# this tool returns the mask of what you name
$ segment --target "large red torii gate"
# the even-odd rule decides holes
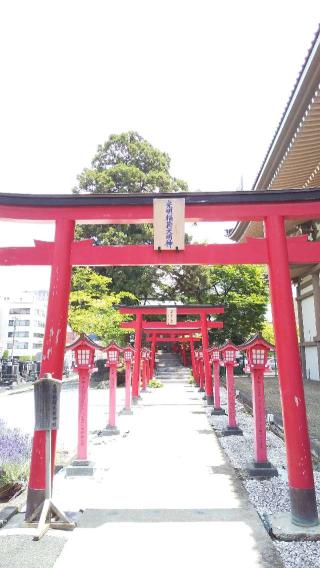
[[[224,308],[220,306],[200,305],[175,305],[157,306],[151,305],[149,306],[122,306],[118,308],[121,314],[135,316],[136,320],[121,323],[122,329],[135,329],[135,361],[133,374],[132,397],[136,401],[138,397],[138,387],[140,367],[140,355],[142,331],[155,332],[189,331],[194,333],[200,332],[202,336],[202,340],[204,356],[205,382],[207,405],[214,405],[212,378],[208,350],[209,346],[208,339],[208,329],[221,329],[224,323],[217,321],[209,321],[207,318],[211,316],[224,313]],[[177,319],[180,316],[189,316],[198,317],[198,320],[190,321],[178,321],[174,324],[158,321],[149,321],[143,320],[144,316],[165,316],[168,309],[172,309],[176,310]],[[152,344],[152,355],[154,357],[155,339]]]
[[[288,478],[293,522],[301,526],[318,525],[318,519],[303,386],[292,296],[289,263],[316,263],[320,261],[320,242],[308,242],[307,237],[286,237],[285,220],[320,219],[320,188],[298,190],[294,189],[251,192],[228,192],[160,194],[46,195],[0,194],[0,220],[55,221],[55,243],[36,243],[35,247],[0,248],[0,265],[51,265],[50,291],[43,349],[41,375],[48,372],[60,380],[62,375],[72,265],[101,265],[228,264],[268,264],[270,288],[278,358],[279,377],[288,467]],[[249,240],[244,244],[220,245],[187,245],[183,251],[159,251],[148,245],[119,247],[95,246],[92,241],[74,242],[74,223],[153,223],[153,199],[172,199],[179,197],[185,199],[185,221],[260,221],[264,223],[265,238]],[[45,476],[45,432],[39,431],[34,435],[26,518],[44,501]],[[55,451],[56,431],[52,435],[53,455]]]

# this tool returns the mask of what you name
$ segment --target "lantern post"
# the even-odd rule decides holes
[[[142,329],[142,313],[137,312],[136,316],[135,327],[135,351],[133,372],[132,383],[132,404],[137,404],[140,397],[140,370],[141,362],[140,355],[141,351]]]
[[[120,413],[122,414],[131,415],[133,414],[131,407],[131,384],[132,366],[134,362],[134,356],[135,352],[134,348],[130,345],[129,345],[123,349],[123,356],[125,364],[125,405],[123,409]]]
[[[147,392],[147,380],[148,368],[147,370],[148,364],[148,357],[149,351],[148,349],[144,347],[141,351],[142,371],[142,387],[141,392]]]
[[[196,363],[196,359],[194,346],[194,342],[191,338],[190,343],[190,351],[191,357],[192,371],[193,377],[196,383],[198,384],[198,379]]]
[[[74,354],[75,368],[78,371],[79,381],[78,416],[78,433],[77,456],[70,466],[66,470],[67,476],[82,475],[92,475],[94,471],[93,467],[88,460],[88,393],[91,373],[94,371],[94,360],[95,350],[102,348],[92,341],[83,333],[73,344],[66,346],[66,350],[72,350]]]
[[[119,363],[122,350],[115,342],[111,342],[104,350],[107,356],[106,367],[109,367],[109,417],[107,427],[102,431],[102,435],[114,435],[120,433],[116,425],[116,399],[117,377],[117,370]]]
[[[225,410],[221,408],[220,395],[220,370],[219,372],[220,366],[220,352],[218,347],[214,345],[210,348],[208,352],[210,357],[210,362],[213,368],[214,386],[214,407],[211,412],[211,415],[225,415]]]
[[[207,315],[201,311],[200,315],[201,327],[202,342],[203,350],[203,370],[205,378],[205,389],[207,405],[210,406],[214,406],[214,400],[212,380],[210,361],[208,350],[209,349],[208,330],[208,326]]]
[[[227,341],[225,345],[219,350],[222,355],[223,362],[226,369],[226,382],[227,388],[228,410],[228,424],[226,428],[222,431],[222,435],[226,436],[229,435],[243,435],[242,430],[238,426],[236,420],[235,395],[234,380],[234,368],[236,365],[236,353],[238,349],[231,341]]]
[[[187,366],[187,361],[186,346],[184,342],[181,346],[182,362],[184,366]]]
[[[199,379],[199,392],[204,392],[204,378],[203,359],[203,354],[202,350],[199,348],[194,352],[196,353],[197,367],[197,372]]]
[[[152,378],[152,354],[150,349],[148,349],[147,364],[147,386]]]
[[[156,348],[156,334],[154,334],[152,335],[151,352],[151,368],[150,372],[151,376],[150,378],[152,379],[154,375],[155,366]]]
[[[253,406],[254,428],[254,452],[255,458],[252,464],[248,466],[247,470],[250,475],[256,477],[272,477],[278,475],[277,469],[268,461],[267,455],[266,432],[265,400],[264,393],[264,374],[268,367],[268,354],[270,350],[273,350],[273,346],[261,337],[261,335],[257,335],[238,348],[246,352],[248,360],[248,369],[252,375],[252,394]]]

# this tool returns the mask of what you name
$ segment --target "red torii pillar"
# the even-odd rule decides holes
[[[152,379],[154,375],[155,365],[156,347],[156,336],[154,333],[152,337],[151,348],[151,355],[150,368],[150,379]]]
[[[62,219],[56,221],[54,249],[51,271],[50,287],[47,312],[40,377],[43,377],[45,373],[51,373],[53,378],[62,380],[64,360],[64,352],[66,337],[69,298],[72,266],[71,261],[71,249],[74,236],[74,229],[75,223],[71,220]],[[35,510],[45,499],[45,431],[35,431],[33,440],[27,500],[26,515],[26,521]],[[52,477],[54,472],[56,441],[57,432],[53,429],[51,441],[52,465]]]
[[[135,351],[133,372],[132,385],[132,403],[137,404],[139,397],[140,377],[141,355],[142,326],[142,314],[138,312],[136,315],[135,325],[133,326],[135,329]]]
[[[190,346],[191,360],[192,370],[193,376],[195,381],[198,382],[198,378],[196,366],[195,354],[194,345],[194,341],[190,340]]]
[[[200,313],[201,329],[203,350],[203,361],[205,377],[205,387],[207,406],[214,406],[213,387],[212,376],[211,371],[210,360],[208,350],[209,349],[208,334],[207,317],[205,313]]]
[[[264,222],[267,241],[270,288],[276,343],[283,417],[288,469],[288,480],[291,505],[291,515],[293,523],[302,526],[314,526],[318,524],[318,516],[309,438],[302,376],[292,295],[288,253],[284,222],[284,218],[280,216],[266,217]]]

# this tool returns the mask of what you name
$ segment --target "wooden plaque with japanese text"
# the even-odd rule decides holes
[[[154,250],[183,250],[185,247],[185,199],[181,198],[174,198],[168,197],[168,199],[153,199],[153,206],[154,238]]]

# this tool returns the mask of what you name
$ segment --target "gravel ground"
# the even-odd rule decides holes
[[[320,381],[310,381],[304,381],[304,388],[307,411],[308,422],[310,437],[315,438],[320,442],[320,422],[319,417],[320,395]],[[269,413],[277,414],[281,415],[281,407],[278,378],[271,375],[266,375],[264,380],[265,392],[266,408]],[[235,376],[235,388],[242,391],[247,396],[251,397],[251,378],[246,376]]]
[[[238,426],[243,430],[243,436],[234,436],[220,437],[220,442],[232,465],[237,469],[252,502],[259,514],[290,511],[290,505],[287,480],[286,458],[284,442],[271,431],[267,431],[267,440],[268,458],[278,470],[280,476],[261,481],[247,478],[245,471],[247,465],[253,458],[254,437],[252,416],[245,410],[242,404],[237,401],[236,405]],[[316,542],[305,541],[301,542],[282,542],[274,540],[274,544],[280,553],[286,568],[320,568],[320,541]],[[226,426],[227,416],[208,416],[210,422],[218,434]],[[315,471],[315,480],[318,504],[320,507],[320,473]],[[221,406],[226,408],[227,402],[225,389],[221,389]]]

